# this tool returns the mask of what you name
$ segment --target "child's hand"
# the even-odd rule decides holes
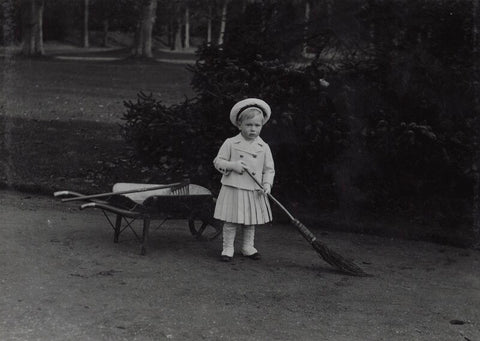
[[[268,195],[269,194],[271,193],[271,185],[267,183],[263,184],[263,190],[264,188],[263,192]]]
[[[237,173],[242,174],[244,170],[248,168],[244,161],[234,161],[236,162],[232,162],[231,166],[232,170],[236,172]]]

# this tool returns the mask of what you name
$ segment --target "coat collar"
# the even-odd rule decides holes
[[[247,141],[240,133],[234,137],[233,138],[233,144],[239,149],[243,150],[247,152],[257,152],[263,150],[265,143],[261,138],[262,137],[258,137],[253,141],[251,142]]]

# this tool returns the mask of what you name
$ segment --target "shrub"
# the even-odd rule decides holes
[[[365,152],[371,160],[370,168],[362,170],[355,183],[369,198],[372,207],[381,210],[388,208],[397,210],[408,209],[408,214],[431,214],[444,217],[443,223],[453,226],[468,222],[471,216],[473,179],[472,166],[474,161],[475,115],[472,67],[471,30],[471,4],[467,2],[415,2],[409,3],[376,1],[366,7],[364,12],[372,17],[367,20],[373,28],[375,38],[369,51],[369,66],[363,70],[354,70],[355,80],[353,86],[361,99],[349,104],[362,107],[354,114],[363,127],[355,134],[361,134]]]
[[[191,100],[187,100],[182,104],[170,106],[166,106],[149,95],[139,92],[136,102],[126,101],[127,111],[123,117],[126,122],[123,128],[124,136],[134,149],[135,157],[140,160],[143,164],[157,167],[161,177],[165,180],[186,178],[203,179],[205,169],[205,161],[211,158],[204,142],[205,131],[201,122],[200,114],[195,110],[195,106]]]
[[[327,166],[348,143],[348,125],[344,118],[336,113],[333,106],[320,82],[321,67],[317,65],[299,68],[291,67],[278,61],[264,61],[259,58],[253,62],[240,65],[229,59],[224,52],[216,47],[203,47],[194,70],[193,84],[200,95],[182,104],[168,107],[157,101],[151,95],[139,94],[136,102],[125,102],[128,110],[125,116],[125,136],[135,148],[137,157],[147,164],[155,165],[170,176],[187,176],[196,181],[218,188],[218,175],[213,170],[212,161],[224,139],[238,133],[238,129],[230,123],[228,115],[233,104],[240,99],[256,96],[265,100],[272,106],[272,119],[265,127],[262,135],[270,145],[274,154],[278,173],[277,184],[290,188],[298,188],[295,192],[289,191],[293,196],[301,192],[316,196],[330,177]]]
[[[348,17],[358,19],[357,26],[367,28],[368,35],[356,34],[355,45],[340,44],[333,33],[322,28],[321,34],[331,36],[317,41],[335,42],[343,57],[330,64],[317,59],[307,63],[292,63],[298,56],[301,26],[290,17],[288,2],[280,2],[274,11],[270,1],[266,5],[256,4],[250,9],[262,15],[246,15],[230,21],[224,46],[203,46],[197,50],[197,63],[192,67],[192,87],[198,95],[182,104],[168,107],[141,93],[136,103],[127,102],[125,136],[136,148],[138,157],[173,177],[187,176],[214,189],[218,189],[220,175],[213,170],[212,161],[224,139],[238,133],[228,120],[228,113],[235,102],[247,97],[260,97],[271,105],[273,114],[262,135],[272,148],[278,175],[276,179],[277,193],[288,194],[288,200],[307,202],[312,198],[318,203],[371,212],[392,212],[417,215],[431,214],[448,218],[448,223],[470,218],[473,176],[476,172],[474,164],[475,144],[475,112],[471,70],[473,57],[467,43],[470,38],[468,13],[470,5],[460,2],[445,3],[429,2],[393,2],[371,1]],[[438,32],[456,32],[448,35],[449,42],[456,36],[461,38],[446,46]],[[291,39],[281,40],[286,30],[292,30]],[[333,84],[328,89],[323,86],[323,77]],[[321,57],[321,48],[320,42],[315,53]],[[369,41],[372,31],[374,39]]]

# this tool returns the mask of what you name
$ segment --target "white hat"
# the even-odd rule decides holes
[[[271,115],[271,109],[269,105],[264,101],[260,99],[254,98],[247,98],[236,103],[232,108],[230,114],[230,119],[233,125],[237,126],[238,116],[245,110],[249,108],[257,108],[261,110],[263,114],[263,124],[265,124],[269,119]]]

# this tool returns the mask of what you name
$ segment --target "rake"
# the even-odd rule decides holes
[[[347,274],[355,276],[360,276],[365,277],[370,275],[366,273],[359,267],[355,264],[327,247],[324,243],[320,242],[310,230],[290,213],[272,194],[268,193],[268,197],[284,211],[289,218],[291,223],[295,226],[302,235],[312,246],[321,258],[329,264]],[[259,182],[246,168],[245,170],[247,173],[263,191],[264,190],[263,186]]]
[[[103,193],[88,195],[79,195],[74,197],[62,199],[61,202],[77,201],[81,200],[101,198],[110,196],[115,195],[119,195],[135,193],[152,191],[161,189],[170,188],[174,190],[178,187],[184,186],[186,183],[177,182],[176,183],[161,185],[152,186],[121,191]],[[70,193],[67,191],[59,191],[54,193],[55,198],[56,197],[64,195],[68,195]]]

